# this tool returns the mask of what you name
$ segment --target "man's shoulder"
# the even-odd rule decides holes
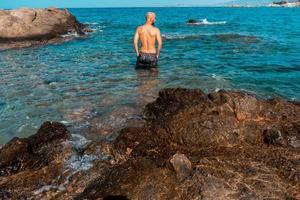
[[[160,29],[156,27],[154,27],[154,29],[156,32],[160,32]]]
[[[144,29],[144,25],[139,25],[141,26],[138,26],[136,30],[139,32],[143,30]]]
[[[136,30],[138,31],[142,29],[143,26],[141,25],[142,26],[137,26]]]
[[[142,25],[140,25],[136,28],[141,29],[142,29],[146,27],[146,25],[144,24]]]

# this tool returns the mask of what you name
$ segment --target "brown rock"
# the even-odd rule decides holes
[[[300,150],[298,146],[299,137],[300,109],[299,104],[278,99],[270,100],[261,100],[245,93],[221,91],[207,95],[199,90],[175,89],[165,89],[160,92],[157,100],[146,106],[145,113],[147,124],[142,128],[127,128],[122,130],[114,145],[117,151],[126,155],[127,149],[131,149],[130,157],[125,162],[113,167],[108,175],[100,181],[91,183],[77,199],[86,199],[101,198],[113,195],[120,195],[130,199],[267,199],[300,199],[300,185],[299,181],[300,167]],[[177,151],[185,155],[175,155],[171,161],[176,174],[168,166],[169,160]],[[178,179],[178,174],[183,174],[182,178]],[[193,168],[191,171],[191,163],[193,163]]]
[[[56,154],[58,153],[54,147],[60,142],[65,140],[70,137],[69,133],[65,126],[59,123],[53,122],[45,122],[40,128],[36,134],[26,139],[14,138],[0,150],[0,176],[4,176],[19,172],[28,169],[37,169],[41,168],[46,165],[50,162],[55,159]]]
[[[82,36],[84,26],[78,22],[74,16],[70,12],[66,10],[62,10],[54,8],[42,9],[34,9],[22,8],[17,10],[0,10],[0,50],[4,49],[26,47],[39,44],[43,44],[63,41],[66,39],[61,37],[61,35],[69,33],[76,33]]]
[[[78,156],[95,155],[99,158],[90,169],[83,171],[78,171],[65,181],[64,166],[69,154],[63,143],[68,134],[64,134],[66,129],[62,125],[47,123],[38,134],[27,139],[15,139],[1,149],[0,154],[0,170],[2,174],[0,178],[0,198],[5,199],[76,199],[185,199],[300,199],[300,148],[299,143],[300,135],[300,104],[279,99],[267,100],[262,100],[241,92],[220,91],[206,95],[201,90],[175,89],[167,89],[160,92],[158,99],[154,102],[146,106],[144,113],[146,122],[142,127],[130,127],[122,129],[114,144],[94,143],[87,145]],[[61,183],[67,190],[59,190]],[[47,191],[39,192],[46,186]]]
[[[53,180],[58,176],[62,174],[63,161],[70,156],[70,149],[65,148],[63,142],[67,140],[70,136],[69,132],[64,125],[54,122],[45,122],[38,131],[37,134],[25,139],[16,138],[12,140],[2,148],[0,150],[0,199],[25,199],[31,196],[33,191],[48,183],[50,185]]]
[[[84,27],[83,32],[88,33],[95,32],[91,29],[89,28],[85,28]]]

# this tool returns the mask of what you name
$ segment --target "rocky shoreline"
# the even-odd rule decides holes
[[[241,92],[223,91],[207,94],[199,90],[179,89],[165,89],[160,92],[156,101],[147,105],[144,110],[145,119],[147,123],[142,127],[128,127],[121,130],[119,135],[113,143],[97,142],[88,142],[78,148],[73,141],[73,137],[65,126],[59,123],[46,122],[41,127],[37,134],[25,139],[14,138],[0,150],[0,199],[284,199],[288,200],[300,199],[300,104],[279,99],[263,100]],[[70,161],[74,161],[74,153],[80,165],[85,166],[79,170],[70,166]]]
[[[275,2],[269,5],[271,7],[300,7],[300,1],[296,2],[281,1],[279,2]]]
[[[39,9],[34,9],[23,8],[16,10],[0,10],[0,50],[4,50],[8,49],[29,47],[37,45],[42,45],[47,44],[58,43],[70,40],[75,38],[75,36],[84,36],[85,30],[90,31],[84,25],[77,21],[77,20],[67,9],[63,10],[55,8]]]

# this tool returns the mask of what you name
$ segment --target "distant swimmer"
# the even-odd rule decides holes
[[[154,24],[156,20],[156,15],[152,12],[148,12],[146,15],[146,23],[143,25],[138,27],[136,30],[134,38],[134,46],[137,57],[137,61],[136,66],[137,69],[157,69],[158,63],[158,59],[159,59],[162,46],[162,39],[160,31],[158,28],[154,27]],[[139,39],[141,42],[141,50],[139,50],[139,44],[138,46]],[[156,51],[156,40],[158,45]]]

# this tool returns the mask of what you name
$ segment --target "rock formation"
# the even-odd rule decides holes
[[[77,199],[90,199],[101,197],[121,196],[131,199],[264,199],[300,199],[300,193],[300,105],[295,103],[277,99],[269,100],[261,100],[241,92],[231,92],[221,91],[207,95],[199,90],[173,89],[167,89],[160,92],[157,100],[146,107],[145,114],[148,125],[142,128],[129,128],[122,130],[115,143],[115,148],[125,155],[129,148],[131,153],[127,161],[113,168],[107,176],[91,183]],[[178,167],[174,167],[174,157],[182,161],[176,162]],[[178,180],[178,174],[181,170],[184,175]],[[188,170],[191,161],[192,171]]]
[[[57,137],[47,136],[42,137],[40,129],[38,136],[33,136],[28,139],[15,139],[2,148],[0,152],[0,199],[20,199],[20,197],[36,199],[99,199],[258,199],[300,199],[300,104],[279,99],[263,100],[241,92],[219,91],[208,95],[199,90],[181,89],[166,89],[161,91],[156,101],[147,105],[144,111],[144,115],[147,122],[143,127],[128,127],[123,129],[113,144],[92,143],[82,150],[82,154],[92,154],[96,155],[105,153],[105,159],[95,160],[93,168],[77,173],[65,184],[66,190],[52,189],[35,196],[36,190],[44,185],[57,183],[51,180],[55,174],[61,176],[63,166],[57,167],[68,154],[68,148],[64,147],[62,141],[68,137],[65,128],[59,125],[55,126],[48,124]],[[62,153],[58,155],[55,149],[59,149]]]
[[[64,125],[56,123],[45,122],[36,134],[26,139],[14,138],[2,148],[0,152],[0,199],[25,199],[30,197],[28,194],[48,183],[49,184],[60,174],[62,174],[62,168],[64,160],[70,155],[70,150],[64,147],[63,142],[70,138],[70,134]]]
[[[190,24],[194,24],[199,22],[199,21],[192,19],[190,19],[185,23]]]
[[[83,35],[84,26],[78,22],[74,16],[67,10],[62,10],[54,8],[42,9],[34,9],[22,8],[17,10],[0,10],[0,50],[12,48],[16,48],[27,47],[34,45],[38,45],[42,44],[62,42],[63,41],[70,38],[61,36],[65,34]]]
[[[274,2],[268,6],[272,7],[300,7],[300,1],[280,1],[278,2]]]

